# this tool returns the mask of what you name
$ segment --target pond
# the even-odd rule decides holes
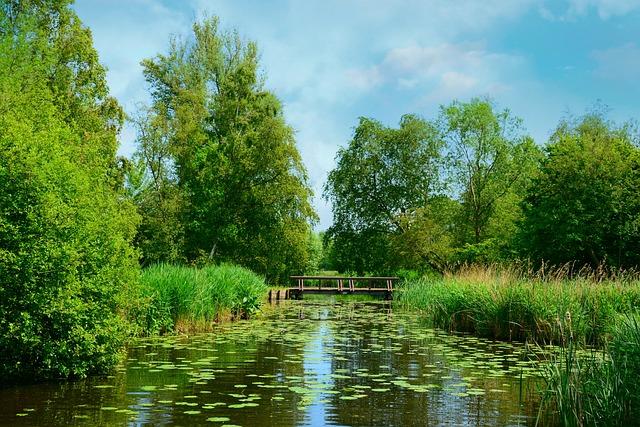
[[[370,426],[377,425],[459,425],[482,426],[535,424],[540,386],[536,348],[452,334],[425,326],[416,314],[394,310],[385,302],[287,301],[276,307],[268,308],[259,318],[220,325],[213,333],[136,340],[128,349],[127,358],[112,376],[73,382],[51,383],[0,389],[0,425],[27,425],[58,426],[75,425],[172,425],[309,426],[338,425]]]

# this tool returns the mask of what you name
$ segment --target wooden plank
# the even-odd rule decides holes
[[[304,279],[315,280],[319,279],[326,280],[349,279],[360,280],[367,280],[371,279],[376,280],[385,280],[389,279],[394,280],[399,280],[399,277],[391,276],[369,276],[371,277],[363,276],[290,276],[291,279]]]

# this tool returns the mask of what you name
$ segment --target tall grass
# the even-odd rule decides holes
[[[638,425],[640,417],[640,279],[635,272],[614,272],[603,269],[573,271],[570,265],[557,269],[532,272],[518,268],[508,268],[468,266],[455,273],[432,279],[423,278],[406,280],[399,290],[397,305],[422,311],[436,326],[502,340],[525,339],[543,344],[550,343],[559,345],[559,353],[550,353],[551,359],[545,363],[544,376],[546,386],[538,422],[571,426],[620,425]]]
[[[399,288],[397,304],[408,308],[421,310],[435,325],[446,329],[471,332],[482,336],[504,340],[519,340],[530,339],[539,342],[560,342],[563,338],[563,330],[570,321],[573,338],[578,343],[602,344],[621,313],[627,313],[640,306],[640,281],[633,275],[613,277],[559,274],[557,270],[549,274],[529,274],[516,269],[481,268],[471,266],[456,273],[433,279],[408,280]]]
[[[546,385],[538,421],[544,424],[552,423],[568,426],[604,426],[637,425],[640,419],[640,386],[638,380],[640,373],[640,326],[638,322],[638,313],[623,315],[611,333],[611,340],[600,350],[585,351],[570,339],[564,343],[559,354],[547,364],[544,373]]]
[[[150,335],[171,332],[183,332],[209,329],[214,323],[224,318],[246,317],[258,309],[267,290],[264,279],[244,268],[232,265],[208,266],[200,269],[191,267],[160,264],[144,269],[141,278],[141,290],[142,300],[133,316],[133,321],[138,327],[138,334]]]

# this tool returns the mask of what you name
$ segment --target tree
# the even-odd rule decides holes
[[[640,264],[640,163],[640,151],[630,125],[618,127],[606,120],[603,113],[597,112],[573,121],[565,120],[560,123],[549,141],[540,174],[530,186],[524,205],[524,217],[520,239],[526,255],[538,261],[545,261],[555,264],[574,262],[580,266],[587,264],[595,267],[602,263],[620,267],[633,267]]]
[[[125,294],[137,278],[137,256],[131,245],[137,219],[133,206],[125,199],[119,186],[121,174],[115,154],[117,145],[116,136],[124,116],[116,102],[108,96],[104,70],[98,62],[89,31],[83,27],[67,1],[6,1],[0,8],[0,190],[0,354],[0,375],[6,380],[27,377],[32,379],[83,376],[93,372],[104,372],[117,362],[126,331],[120,312]]]
[[[134,120],[138,133],[138,148],[134,155],[127,174],[127,187],[129,195],[136,205],[141,216],[142,220],[137,232],[135,242],[142,254],[142,265],[148,265],[161,262],[177,263],[184,261],[184,231],[183,216],[186,209],[186,198],[180,190],[173,170],[174,164],[169,144],[171,131],[165,114],[159,114],[152,110],[146,110],[144,114]]]
[[[440,146],[435,128],[429,123],[415,116],[407,115],[401,118],[399,129],[388,128],[373,119],[361,118],[348,147],[338,151],[336,168],[330,172],[324,191],[324,197],[332,202],[334,222],[326,234],[333,240],[334,258],[338,269],[374,272],[392,268],[389,264],[390,236],[404,232],[408,224],[401,217],[428,204],[438,185],[439,150]]]
[[[398,216],[398,220],[401,225],[402,233],[393,234],[390,240],[392,263],[398,268],[411,270],[443,272],[448,268],[455,250],[453,230],[455,226],[454,220],[459,209],[459,203],[444,195],[431,198],[426,206],[414,209]]]
[[[449,176],[453,192],[461,201],[460,217],[458,221],[458,244],[478,244],[487,239],[499,237],[503,240],[515,229],[515,222],[520,216],[519,204],[525,187],[536,168],[540,154],[532,139],[523,133],[520,119],[513,117],[507,109],[496,113],[495,108],[488,100],[475,99],[467,103],[455,102],[441,108],[439,123],[440,133],[448,152]]]
[[[271,279],[286,277],[287,273],[303,270],[308,261],[307,239],[311,222],[317,218],[310,204],[311,192],[304,167],[295,143],[293,131],[285,122],[281,105],[277,97],[267,90],[259,76],[258,52],[255,43],[244,43],[236,33],[220,33],[217,19],[213,18],[194,24],[194,38],[186,41],[172,40],[168,53],[143,62],[145,76],[150,85],[153,102],[150,124],[153,128],[156,121],[167,127],[159,132],[164,138],[160,146],[170,154],[172,170],[171,179],[182,196],[183,210],[184,247],[182,251],[189,260],[207,259],[235,262],[266,275]]]

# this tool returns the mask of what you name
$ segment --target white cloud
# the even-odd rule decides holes
[[[614,16],[624,15],[636,9],[640,8],[640,0],[570,0],[570,4],[568,13],[571,15],[582,15],[586,13],[591,9],[596,9],[599,16],[603,19],[607,19]]]
[[[640,73],[640,48],[634,43],[628,43],[623,45],[603,50],[596,50],[591,53],[591,57],[595,60],[597,65],[595,70],[595,74],[600,77],[607,79],[629,82],[632,81],[636,82]]]
[[[449,100],[453,98],[475,94],[491,94],[496,91],[508,90],[509,75],[521,75],[524,70],[526,61],[521,56],[490,52],[485,49],[482,43],[443,43],[438,45],[422,46],[417,44],[391,49],[385,56],[381,63],[367,68],[348,71],[353,82],[363,82],[358,86],[372,88],[378,85],[393,84],[399,87],[423,90],[430,101]]]
[[[550,20],[574,20],[593,11],[595,11],[601,19],[606,20],[617,16],[621,16],[640,9],[640,0],[568,0],[564,2],[560,11],[554,12],[548,7],[552,4],[557,7],[558,3],[554,3],[555,0],[548,0],[542,2],[539,8],[540,13],[543,18]]]

